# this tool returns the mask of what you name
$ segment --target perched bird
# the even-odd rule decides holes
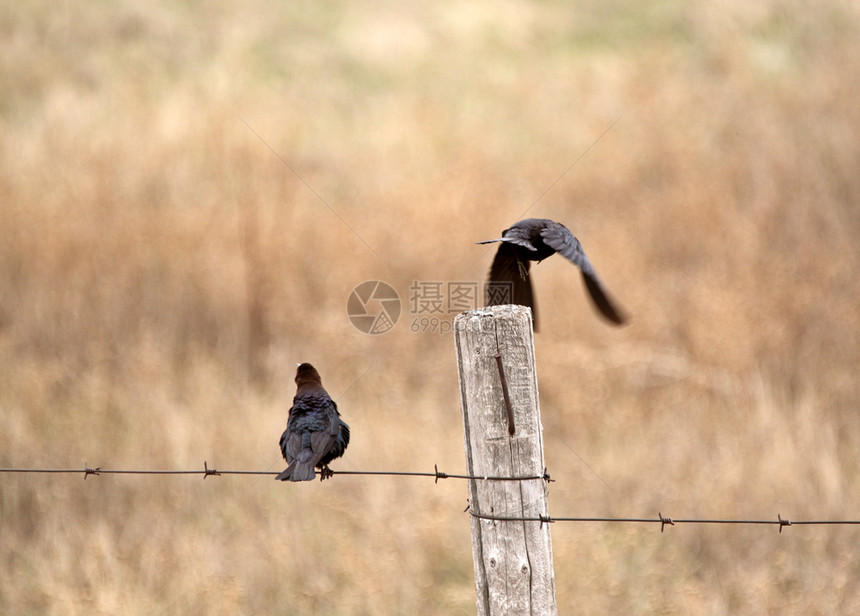
[[[312,481],[315,475],[314,468],[320,468],[321,481],[334,474],[327,466],[331,461],[342,456],[349,442],[350,434],[348,425],[340,419],[340,415],[336,405],[322,386],[320,374],[310,363],[303,363],[298,366],[295,379],[297,391],[290,409],[286,429],[280,439],[280,449],[289,466],[275,478],[284,481]]]
[[[529,274],[530,261],[541,261],[557,252],[579,267],[585,284],[595,305],[606,319],[617,325],[623,324],[628,318],[610,299],[576,237],[562,224],[546,219],[529,218],[518,222],[502,232],[502,238],[478,242],[482,244],[501,242],[491,267],[487,292],[487,305],[516,304],[531,307],[535,332],[537,328],[536,306]]]

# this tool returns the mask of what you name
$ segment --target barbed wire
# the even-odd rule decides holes
[[[84,474],[84,479],[91,475],[114,474],[143,475],[203,475],[204,479],[210,476],[233,475],[278,475],[280,471],[234,470],[219,470],[208,467],[208,462],[204,461],[203,469],[183,470],[159,469],[108,469],[100,467],[90,467],[86,461],[83,468],[0,468],[0,473],[27,473]],[[455,479],[497,481],[520,481],[543,480],[549,483],[553,481],[545,468],[542,475],[522,476],[500,476],[453,474],[439,471],[438,465],[434,465],[434,472],[340,470],[330,470],[331,476],[340,475],[389,476],[424,477],[434,478],[435,484],[440,479]],[[322,473],[315,471],[317,475]]]
[[[778,512],[776,520],[738,519],[712,519],[702,518],[676,519],[664,516],[659,512],[657,518],[588,517],[556,517],[539,515],[535,516],[501,516],[482,514],[467,508],[472,517],[485,520],[509,522],[537,522],[541,525],[559,522],[591,522],[614,523],[660,523],[662,533],[666,526],[674,526],[678,524],[718,524],[741,525],[778,525],[780,534],[784,527],[796,525],[860,525],[860,520],[791,520],[784,518]]]
[[[614,517],[555,517],[547,515],[527,516],[504,516],[481,513],[472,509],[471,505],[464,510],[477,519],[502,522],[534,522],[540,525],[558,523],[611,523],[660,524],[661,533],[668,526],[683,524],[767,525],[778,525],[780,534],[784,527],[799,525],[860,525],[860,520],[791,520],[783,517],[778,512],[776,520],[750,519],[676,518],[663,516],[661,511],[656,518]],[[110,469],[99,467],[90,467],[86,461],[83,468],[0,468],[0,473],[41,474],[83,474],[85,480],[91,475],[97,476],[105,474],[132,475],[202,475],[205,480],[208,476],[241,475],[276,476],[280,471],[236,470],[219,470],[208,467],[208,462],[204,460],[203,469],[178,470],[174,469]],[[457,479],[481,481],[525,481],[542,480],[548,483],[554,481],[545,468],[542,475],[520,476],[489,476],[446,473],[438,470],[438,465],[434,465],[434,472],[376,470],[376,471],[349,470],[331,471],[332,475],[422,477],[433,478],[435,484],[441,479]]]

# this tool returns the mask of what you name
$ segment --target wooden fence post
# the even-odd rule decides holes
[[[464,439],[468,475],[485,477],[539,477],[523,481],[469,480],[469,497],[478,615],[557,615],[549,522],[482,519],[474,515],[505,517],[548,517],[547,484],[541,477],[545,474],[542,432],[539,410],[531,313],[527,307],[506,305],[472,310],[455,317],[454,328],[464,426]],[[509,426],[509,413],[514,421]]]

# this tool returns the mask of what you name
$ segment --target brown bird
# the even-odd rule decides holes
[[[529,306],[532,310],[534,330],[537,331],[537,319],[536,306],[529,273],[530,261],[541,261],[557,252],[579,267],[586,287],[595,305],[604,317],[617,326],[623,324],[628,318],[610,299],[576,237],[562,224],[546,219],[529,218],[518,222],[502,232],[502,238],[478,242],[482,244],[501,242],[490,269],[486,301],[487,305],[514,304]]]
[[[330,397],[322,385],[320,375],[310,363],[303,363],[298,366],[295,379],[297,391],[290,409],[286,429],[280,439],[280,449],[289,466],[275,478],[284,481],[312,481],[315,476],[314,467],[319,468],[321,481],[334,475],[327,465],[335,459],[342,456],[349,442],[350,434],[348,425],[341,420],[336,404]]]

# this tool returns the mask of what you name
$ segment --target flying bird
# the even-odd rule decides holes
[[[546,219],[529,218],[518,222],[502,232],[502,237],[476,243],[481,244],[501,242],[490,269],[486,300],[487,305],[514,304],[529,306],[532,310],[534,328],[537,332],[537,319],[536,306],[529,273],[530,261],[541,261],[557,252],[580,268],[585,285],[595,305],[603,316],[615,325],[622,325],[628,318],[609,297],[576,237],[562,224]]]
[[[327,465],[335,459],[342,456],[349,442],[350,434],[348,425],[341,419],[336,404],[322,386],[320,374],[309,362],[298,365],[295,379],[297,391],[290,409],[286,429],[280,439],[280,449],[289,466],[275,478],[284,481],[312,481],[315,476],[314,468],[319,468],[321,481],[334,475]]]

